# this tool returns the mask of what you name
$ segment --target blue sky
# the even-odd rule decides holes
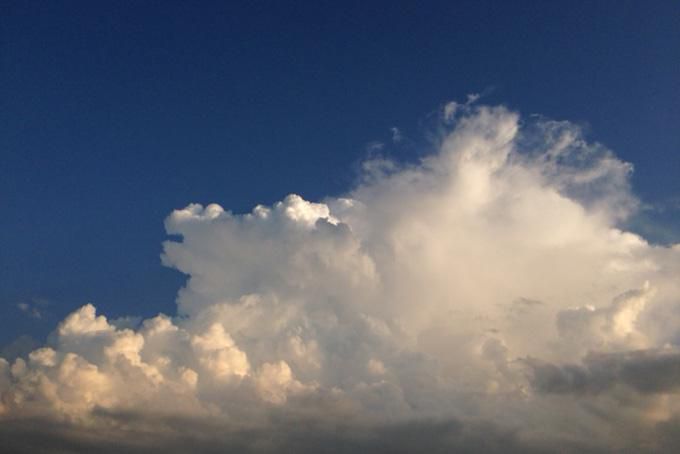
[[[213,2],[6,2],[0,8],[0,207],[0,344],[23,334],[44,337],[64,314],[89,301],[111,316],[174,313],[176,291],[186,278],[160,265],[161,242],[166,238],[162,220],[173,210],[194,202],[216,202],[236,212],[249,211],[256,203],[272,203],[295,191],[310,201],[344,193],[355,182],[357,168],[372,141],[389,142],[393,126],[407,139],[387,150],[399,159],[414,161],[426,148],[427,117],[449,100],[464,100],[468,93],[484,93],[484,102],[583,125],[591,139],[602,142],[635,167],[633,190],[652,207],[636,219],[634,227],[661,242],[679,241],[680,153],[680,13],[676,2],[599,1],[595,2]],[[42,320],[29,316],[16,305],[41,301]]]

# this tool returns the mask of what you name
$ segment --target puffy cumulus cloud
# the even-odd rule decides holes
[[[667,449],[675,443],[669,434],[679,419],[680,246],[656,246],[622,227],[638,205],[628,183],[632,168],[601,145],[588,143],[575,125],[534,117],[521,121],[519,115],[502,107],[477,106],[472,98],[463,104],[446,104],[440,116],[447,130],[432,152],[415,165],[381,159],[366,163],[360,183],[343,196],[314,203],[294,194],[271,206],[257,206],[248,214],[234,214],[217,205],[194,204],[170,214],[165,224],[174,239],[164,242],[163,263],[188,275],[186,285],[178,292],[176,316],[159,315],[140,323],[133,318],[109,320],[88,304],[64,319],[44,346],[11,361],[0,360],[0,412],[4,428],[22,435],[44,426],[39,437],[14,436],[0,428],[0,439],[16,451],[39,452],[45,444],[66,452],[86,449],[142,451],[224,450],[341,452],[363,450],[393,452],[412,450],[502,452],[644,450]]]

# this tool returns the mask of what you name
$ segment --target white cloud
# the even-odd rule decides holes
[[[232,434],[243,428],[277,432],[286,426],[274,418],[278,411],[317,423],[349,422],[363,428],[440,421],[489,421],[494,433],[512,432],[523,440],[614,448],[648,438],[640,432],[621,429],[645,423],[653,412],[655,423],[679,417],[678,388],[664,383],[656,394],[644,393],[629,375],[610,374],[596,401],[587,405],[575,394],[557,403],[549,391],[551,382],[568,389],[573,374],[590,377],[593,355],[622,355],[639,348],[653,351],[678,344],[680,247],[656,247],[619,226],[637,207],[628,180],[632,168],[600,145],[588,143],[574,124],[536,119],[522,122],[517,114],[502,107],[476,106],[472,95],[461,110],[457,104],[445,106],[444,119],[457,122],[432,153],[414,166],[385,161],[365,166],[366,178],[343,197],[313,203],[293,194],[270,207],[256,206],[250,214],[234,214],[217,205],[192,204],[167,218],[166,230],[182,240],[164,242],[163,263],[188,275],[187,284],[178,292],[178,317],[158,316],[140,323],[110,322],[90,304],[74,312],[58,326],[50,345],[12,363],[0,362],[0,410],[7,421],[38,416],[95,427],[124,424],[112,415],[135,414],[149,421],[161,415],[212,421]],[[666,374],[673,367],[651,362],[655,374]],[[646,357],[634,357],[637,377],[649,377],[640,371]],[[449,433],[443,444],[468,446]],[[151,431],[164,431],[163,424],[151,424]]]

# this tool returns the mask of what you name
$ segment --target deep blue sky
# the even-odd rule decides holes
[[[89,301],[109,315],[173,313],[175,294],[184,277],[159,265],[164,216],[191,202],[216,202],[236,211],[250,210],[255,203],[271,203],[293,191],[313,200],[348,189],[369,141],[388,139],[393,125],[418,143],[426,116],[449,99],[463,100],[468,92],[488,92],[484,102],[505,104],[524,113],[535,113],[588,125],[591,136],[635,164],[634,189],[646,201],[670,207],[680,194],[680,4],[674,1],[428,2],[327,2],[21,1],[2,1],[0,19],[0,345],[24,333],[43,337],[65,313]],[[678,210],[646,215],[662,221],[659,237],[680,240]],[[37,298],[49,301],[46,318],[37,321],[18,310],[15,304]],[[414,146],[395,151],[407,159],[420,151]]]

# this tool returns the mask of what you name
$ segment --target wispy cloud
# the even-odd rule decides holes
[[[400,129],[395,126],[390,128],[391,134],[391,139],[393,143],[400,143],[403,139],[402,133]]]
[[[43,319],[47,314],[47,308],[49,305],[49,301],[43,298],[32,298],[32,299],[20,302],[16,304],[17,309],[30,317],[37,319]]]

